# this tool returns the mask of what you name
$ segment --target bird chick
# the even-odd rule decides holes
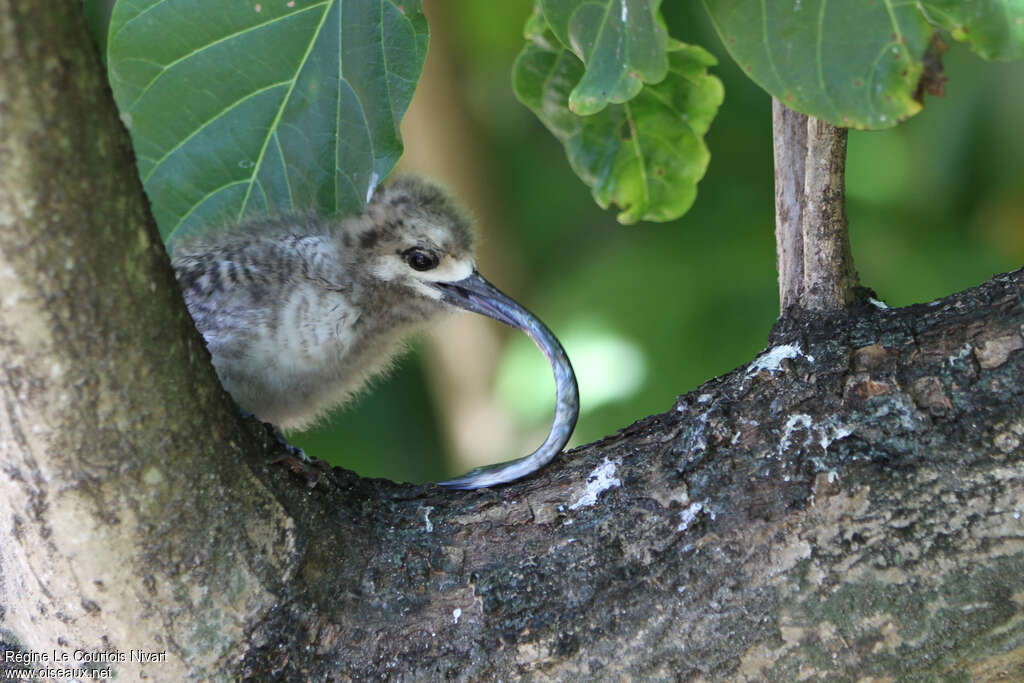
[[[455,488],[476,488],[515,480],[540,468],[564,448],[578,416],[578,392],[570,363],[557,339],[539,320],[490,284],[476,271],[471,228],[467,218],[440,187],[411,176],[402,176],[377,191],[362,215],[338,221],[309,214],[260,218],[208,236],[181,239],[173,246],[172,263],[189,310],[208,347],[220,381],[242,409],[283,429],[302,429],[347,400],[374,375],[383,371],[401,347],[402,338],[441,314],[462,307],[526,331],[548,357],[556,377],[556,416],[547,440],[535,453],[517,460],[483,468],[442,484]]]

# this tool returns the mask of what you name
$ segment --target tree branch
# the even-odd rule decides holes
[[[136,173],[131,146],[116,111],[77,0],[41,3],[0,0],[0,417],[0,639],[33,652],[139,650],[170,653],[157,674],[163,680],[180,680],[222,667],[238,652],[239,638],[272,608],[272,586],[287,578],[295,549],[280,509],[242,465],[241,454],[264,452],[259,433],[242,431],[236,409],[220,388],[203,344],[186,311]],[[135,680],[145,667],[135,661],[117,665],[119,673]]]
[[[786,316],[795,308],[813,311],[837,311],[856,302],[859,281],[853,262],[845,210],[845,164],[847,131],[815,118],[794,112],[773,97],[773,135],[775,147],[777,264],[779,272],[780,312]]]
[[[807,117],[786,107],[774,97],[772,101],[775,185],[777,270],[779,274],[780,315],[799,304],[803,290],[803,223]]]
[[[286,486],[286,473],[270,470],[266,480],[296,522],[298,536],[316,538],[268,622],[255,631],[242,673],[257,679],[377,678],[399,672],[411,679],[458,677],[502,680],[516,677],[791,681],[799,672],[811,679],[972,675],[986,671],[1024,671],[1024,630],[1018,599],[1024,589],[1024,549],[1020,520],[1024,507],[1024,270],[931,305],[894,310],[859,307],[856,313],[815,319],[751,363],[680,398],[675,408],[571,453],[527,482],[462,495],[368,480],[335,469],[310,496]]]

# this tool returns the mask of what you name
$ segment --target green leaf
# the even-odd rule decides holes
[[[568,109],[569,93],[585,69],[569,49],[556,50],[529,43],[518,56],[514,69],[514,86],[518,97],[563,144],[572,168],[590,188],[597,203],[605,208],[613,202],[623,209],[617,219],[627,224],[642,220],[665,221],[679,217],[689,209],[695,199],[697,182],[704,176],[710,156],[703,139],[724,96],[721,81],[707,73],[707,67],[717,63],[704,49],[675,42],[670,46],[668,76],[659,84],[646,86],[626,104],[610,105],[599,113],[581,118]]]
[[[610,103],[623,103],[634,97],[646,83],[657,83],[665,77],[668,68],[667,49],[668,37],[657,11],[661,0],[538,0],[544,19],[562,45],[572,50],[587,67],[569,97],[569,107],[575,114],[586,115],[598,112]],[[527,33],[536,32],[536,14],[527,25]]]
[[[237,221],[246,215],[316,208],[323,212],[348,214],[360,211],[375,187],[393,167],[403,150],[398,126],[412,95],[426,55],[428,31],[419,0],[118,0],[110,25],[109,74],[117,103],[133,139],[140,173],[165,240],[207,226]]]
[[[544,16],[541,4],[541,0],[535,0],[534,8],[523,29],[523,36],[526,40],[535,41],[542,38],[544,33],[549,30],[549,26]]]
[[[94,41],[98,47],[102,60],[106,63],[106,52],[108,28],[115,0],[83,0],[83,13]]]
[[[1010,60],[1024,58],[1024,0],[926,0],[920,3],[929,20],[949,31],[956,40],[968,43],[976,53],[986,59]]]
[[[915,95],[923,69],[923,59],[932,38],[932,29],[914,3],[881,0],[874,2],[827,2],[823,0],[798,0],[782,3],[741,0],[703,0],[706,7],[728,51],[746,73],[763,88],[795,110],[829,121],[834,125],[861,128],[890,128],[922,109]]]

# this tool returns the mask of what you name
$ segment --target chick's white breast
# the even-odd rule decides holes
[[[354,327],[359,315],[343,292],[316,289],[304,283],[300,283],[285,293],[273,324],[261,327],[252,342],[250,360],[259,366],[258,372],[277,376],[275,384],[282,388],[303,389],[306,383],[322,384],[337,381],[354,336]]]

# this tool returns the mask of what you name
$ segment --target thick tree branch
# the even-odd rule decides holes
[[[851,253],[845,207],[845,166],[847,131],[815,118],[794,112],[773,97],[773,135],[775,148],[777,261],[779,274],[780,310],[783,316],[795,308],[813,311],[836,311],[855,303],[859,283]]]
[[[0,0],[0,634],[0,638],[31,652],[137,650],[169,653],[158,674],[165,680],[178,680],[222,667],[235,653],[251,619],[262,619],[273,603],[267,587],[287,577],[293,547],[282,511],[241,465],[240,452],[259,452],[260,442],[240,430],[237,412],[218,385],[203,344],[184,307],[136,174],[130,143],[118,117],[77,0],[44,3]],[[129,661],[117,669],[133,680],[143,667]]]
[[[324,676],[437,678],[506,679],[518,677],[783,681],[830,678],[978,675],[986,671],[1024,671],[1024,624],[1019,617],[1024,581],[1024,438],[1024,270],[931,305],[884,311],[868,306],[830,317],[809,317],[758,359],[679,398],[675,409],[640,421],[612,437],[572,452],[535,478],[503,489],[462,494],[362,480],[336,469],[309,497],[283,485],[287,473],[268,471],[301,536],[317,534],[271,620],[254,632],[245,672],[259,680],[271,675],[300,680]]]

